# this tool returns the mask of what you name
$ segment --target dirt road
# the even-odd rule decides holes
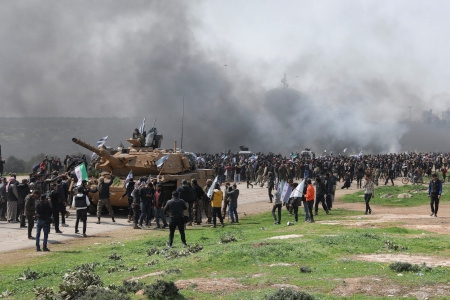
[[[429,204],[409,208],[401,207],[397,208],[377,206],[375,202],[371,205],[374,213],[370,215],[363,215],[364,203],[345,203],[340,200],[341,195],[355,192],[355,184],[348,190],[337,189],[336,194],[335,208],[361,211],[361,216],[350,217],[340,222],[348,226],[375,226],[380,223],[401,221],[405,227],[426,230],[443,234],[448,234],[450,230],[449,204],[441,204],[439,218],[429,217]],[[101,224],[96,224],[97,218],[93,216],[88,216],[87,233],[89,237],[85,238],[74,232],[76,214],[75,210],[70,210],[71,214],[66,220],[67,227],[61,227],[63,233],[57,234],[52,226],[49,238],[49,247],[60,244],[83,243],[87,240],[92,244],[96,238],[120,236],[132,236],[138,234],[149,234],[155,230],[133,230],[125,215],[118,215],[114,224],[108,215],[103,215]],[[238,187],[240,192],[238,211],[241,219],[248,215],[270,211],[273,205],[268,202],[267,188],[256,187],[247,189],[245,183],[241,183]],[[20,228],[18,223],[9,223],[0,221],[0,251],[1,255],[21,249],[34,249],[36,241],[27,239],[27,228]],[[34,228],[32,236],[36,234]],[[302,209],[299,214],[303,214]],[[397,184],[401,184],[398,180]]]

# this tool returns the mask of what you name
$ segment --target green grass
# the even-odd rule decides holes
[[[146,284],[153,283],[158,279],[169,281],[197,278],[205,280],[235,278],[236,282],[246,287],[239,289],[229,289],[213,292],[201,292],[193,285],[180,291],[188,299],[263,299],[266,294],[274,293],[277,289],[273,284],[289,284],[298,286],[318,299],[350,299],[333,295],[333,291],[345,278],[366,277],[377,277],[391,284],[397,284],[407,288],[423,285],[447,284],[450,277],[450,268],[435,268],[421,276],[407,272],[401,277],[388,268],[390,264],[358,261],[354,259],[354,255],[392,252],[438,256],[444,258],[450,256],[450,245],[448,236],[440,235],[421,230],[413,230],[395,226],[380,228],[350,228],[340,225],[329,225],[317,223],[324,220],[337,222],[342,219],[354,217],[355,212],[339,210],[332,210],[332,215],[319,214],[315,224],[300,222],[292,226],[283,225],[293,219],[283,210],[283,224],[272,225],[272,216],[268,213],[242,218],[240,225],[229,225],[223,229],[201,228],[195,227],[186,231],[188,243],[193,245],[197,243],[204,247],[202,251],[189,256],[167,260],[159,254],[147,256],[147,249],[154,247],[163,249],[168,236],[168,231],[148,231],[148,234],[118,243],[111,243],[92,244],[88,246],[74,246],[71,251],[59,252],[57,246],[52,252],[35,257],[26,254],[32,250],[22,252],[24,259],[19,264],[1,266],[0,281],[0,293],[8,290],[14,293],[13,299],[29,299],[34,297],[32,290],[34,286],[44,286],[53,287],[56,292],[66,271],[84,263],[98,263],[95,271],[106,285],[114,283],[120,285],[124,279],[170,269],[180,269],[182,273],[173,273],[150,277],[140,280]],[[36,280],[17,281],[20,275],[28,266],[42,276]],[[280,240],[267,238],[289,234],[302,234],[300,238]],[[233,235],[238,242],[223,244],[218,243],[224,235]],[[388,299],[364,294],[356,294],[351,299]],[[386,247],[387,239],[406,250],[394,251]],[[174,246],[176,250],[181,250],[179,237],[176,233]],[[300,266],[311,267],[312,273],[300,273]],[[113,253],[120,255],[121,260],[110,260],[109,256]],[[117,272],[108,273],[108,268],[117,267]],[[146,263],[158,259],[156,264],[147,266]],[[270,266],[281,263],[291,264],[287,266]],[[129,271],[135,265],[137,270]],[[136,299],[142,299],[137,296],[132,296]]]
[[[375,197],[371,200],[371,204],[388,206],[407,207],[417,206],[427,204],[429,203],[429,198],[427,192],[428,184],[420,185],[410,185],[398,186],[387,186],[381,185],[375,189]],[[358,192],[342,196],[341,198],[344,202],[353,203],[359,202],[364,203],[364,190],[359,190]],[[443,196],[440,202],[446,202],[448,201],[447,197],[443,197],[450,192],[450,186],[443,184]],[[412,194],[412,198],[398,198],[398,194],[407,193]],[[389,194],[393,196],[390,198],[380,198],[383,196]]]

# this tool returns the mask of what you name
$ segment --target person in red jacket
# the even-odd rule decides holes
[[[306,192],[304,195],[308,209],[310,218],[309,218],[308,222],[312,223],[313,222],[314,222],[313,216],[313,212],[312,214],[314,204],[315,194],[314,186],[313,186],[310,178],[308,178],[306,182],[307,183],[307,187]]]

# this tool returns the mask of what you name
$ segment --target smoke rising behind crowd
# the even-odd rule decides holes
[[[406,21],[391,19],[397,8],[371,11],[375,4],[359,7],[361,15],[348,16],[345,23],[334,23],[338,16],[332,15],[328,24],[316,29],[305,27],[303,36],[292,36],[292,43],[302,43],[301,52],[275,62],[255,51],[255,58],[250,60],[245,50],[241,56],[236,46],[205,41],[209,24],[211,16],[204,16],[199,2],[175,1],[64,1],[54,2],[32,1],[7,1],[0,12],[0,35],[3,45],[0,51],[0,96],[2,100],[0,116],[32,117],[134,117],[137,128],[145,116],[148,130],[156,117],[159,132],[163,134],[166,147],[171,147],[172,140],[180,143],[184,96],[184,127],[183,148],[194,151],[214,153],[244,144],[254,151],[299,151],[305,147],[338,152],[345,148],[370,152],[403,152],[400,140],[409,129],[410,105],[413,109],[412,120],[418,122],[422,110],[429,109],[431,95],[445,92],[439,84],[433,83],[427,64],[433,59],[421,60],[426,49],[414,47],[417,43],[414,32],[403,27]],[[268,49],[278,40],[269,32],[266,37]],[[308,10],[307,3],[290,2],[298,8]],[[434,109],[446,109],[448,103],[431,104]],[[255,31],[253,36],[246,37],[248,45],[259,36]],[[287,72],[287,84],[283,87],[280,81]],[[99,136],[114,136],[115,132],[101,132]],[[231,33],[222,39],[226,42],[233,37]],[[255,7],[255,15],[263,13]],[[243,38],[236,31],[236,40]],[[363,21],[369,14],[374,17]]]

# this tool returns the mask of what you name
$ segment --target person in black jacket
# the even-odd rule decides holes
[[[23,179],[21,183],[17,185],[18,203],[18,215],[20,222],[20,227],[22,228],[26,228],[25,215],[24,216],[25,199],[30,192],[30,190],[27,179]]]
[[[48,247],[47,248],[48,235],[50,231],[51,218],[52,214],[52,208],[50,203],[46,195],[41,195],[40,201],[36,202],[36,214],[35,212],[36,220],[36,251],[41,251],[40,245],[40,241],[41,229],[44,233],[43,244],[43,251],[50,251]]]
[[[105,182],[103,177],[99,178],[99,186],[98,184],[99,198],[97,208],[97,217],[98,219],[97,224],[100,224],[101,213],[104,205],[105,206],[106,205],[108,212],[112,219],[112,222],[115,222],[114,215],[114,213],[111,206],[109,197],[110,195],[109,189],[110,187],[113,183],[115,177],[114,177],[111,172],[109,182]]]
[[[141,214],[139,220],[139,225],[142,229],[144,219],[147,227],[151,226],[152,212],[154,198],[155,190],[152,183],[148,182],[145,186],[141,187],[139,191],[140,200]]]
[[[162,228],[165,229],[163,228],[169,227],[168,226],[165,215],[163,209],[167,201],[166,202],[166,197],[163,190],[162,191],[162,186],[161,184],[157,184],[154,199],[154,207],[155,215],[156,227],[153,229],[157,229],[161,228],[160,225],[160,219],[162,220],[163,224]]]
[[[87,238],[86,231],[87,213],[87,209],[90,204],[90,202],[88,198],[89,197],[84,194],[84,187],[80,186],[79,186],[77,190],[78,193],[73,197],[72,206],[76,208],[77,213],[77,217],[75,225],[75,233],[79,233],[78,228],[80,219],[83,223],[83,236]]]
[[[164,212],[170,211],[170,220],[169,227],[170,231],[169,236],[169,241],[166,245],[169,247],[172,247],[175,229],[178,227],[183,245],[187,247],[185,235],[183,216],[183,211],[187,209],[187,205],[183,200],[179,198],[179,194],[177,190],[172,193],[172,198],[167,203],[164,208]]]
[[[184,179],[183,178],[181,187],[178,188],[177,191],[179,194],[180,199],[184,200],[187,205],[188,205],[189,219],[188,226],[192,226],[193,216],[193,205],[197,197],[194,189],[186,179]]]
[[[53,222],[56,234],[57,233],[62,233],[62,231],[60,231],[59,224],[59,210],[60,194],[57,190],[58,188],[56,183],[52,183],[51,186],[51,190],[48,194],[52,208]]]
[[[197,180],[192,178],[191,183],[191,184],[195,191],[196,195],[196,199],[193,206],[194,219],[194,223],[197,225],[201,225],[202,223],[203,200],[203,195],[205,194],[203,190],[198,184]]]
[[[325,184],[320,177],[316,177],[315,183],[316,185],[316,192],[315,211],[315,215],[319,214],[318,213],[318,207],[319,203],[321,203],[324,210],[325,210],[326,214],[329,214],[329,211],[327,205],[325,201],[325,196],[327,192]]]
[[[132,220],[133,218],[133,198],[132,193],[134,189],[135,185],[133,178],[132,179],[131,177],[126,185],[126,189],[124,193],[120,198],[119,200],[122,200],[124,196],[127,196],[129,206],[128,209],[128,220],[129,224]]]

